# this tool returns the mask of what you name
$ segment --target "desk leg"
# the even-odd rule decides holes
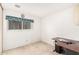
[[[56,52],[61,54],[62,53],[63,54],[64,53],[64,49],[61,47],[55,44],[55,50]]]

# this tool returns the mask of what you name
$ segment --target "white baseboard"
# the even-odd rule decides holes
[[[27,42],[22,45],[18,46],[14,48],[4,49],[3,51],[9,50],[17,48],[22,47],[26,45],[28,45],[39,41],[41,40],[32,40],[28,42]]]
[[[40,41],[42,41],[53,46],[55,46],[54,41],[42,40]]]

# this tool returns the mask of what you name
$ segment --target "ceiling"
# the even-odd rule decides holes
[[[50,15],[51,13],[53,14],[53,13],[55,13],[61,10],[63,10],[67,8],[69,8],[76,4],[72,4],[70,3],[70,4],[69,3],[6,3],[6,4],[2,4],[4,9],[11,9],[11,10],[14,10],[22,13],[30,14],[34,16],[37,16],[41,18],[42,18],[47,16]],[[17,5],[17,7],[15,5]],[[17,8],[18,7],[18,8]]]

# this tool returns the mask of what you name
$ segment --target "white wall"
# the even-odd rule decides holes
[[[40,23],[40,19],[37,17],[31,15],[31,16],[27,14],[25,14],[26,16],[26,18],[30,18],[34,19],[34,22],[32,26],[32,29],[28,30],[8,30],[8,23],[6,19],[5,18],[6,15],[16,16],[20,17],[21,13],[19,12],[14,11],[10,10],[4,10],[4,13],[3,26],[4,24],[3,29],[4,33],[3,34],[3,50],[11,49],[14,48],[26,45],[27,44],[37,41],[41,40],[40,39],[45,42],[50,43],[48,44],[54,45],[53,42],[52,38],[56,37],[60,37],[69,38],[74,40],[78,40],[79,42],[79,26],[76,26],[75,22],[74,24],[74,10],[73,9],[75,8],[72,7],[67,9],[66,9],[60,12],[50,15],[47,17],[43,19],[41,19],[41,25]],[[41,32],[40,31],[41,28]],[[40,35],[41,34],[41,37]]]
[[[55,14],[53,14],[41,20],[42,24],[41,31],[42,39],[41,37],[42,41],[43,41],[53,45],[53,43],[52,38],[57,37],[70,38],[68,39],[78,40],[79,42],[79,26],[77,26],[74,22],[74,7],[73,7],[66,9],[62,11]]]
[[[32,29],[28,30],[8,30],[8,21],[5,19],[6,15],[14,16],[19,17],[21,17],[21,13],[19,12],[18,12],[11,10],[4,10],[4,13],[3,26],[4,24],[3,29],[4,33],[3,34],[3,50],[6,50],[18,47],[23,46],[30,43],[35,42],[39,40],[40,40],[40,21],[38,17],[30,16],[27,14],[25,14],[25,18],[30,18],[34,20],[34,23],[32,25]]]
[[[0,55],[2,51],[2,9],[0,5]]]

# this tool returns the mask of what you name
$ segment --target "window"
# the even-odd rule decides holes
[[[30,19],[21,18],[12,16],[6,16],[6,20],[8,20],[8,25],[9,29],[13,30],[18,29],[31,29],[31,23],[35,22],[34,21]]]
[[[23,29],[31,29],[31,23],[29,22],[23,22]]]
[[[9,20],[9,29],[21,29],[22,28],[21,23],[21,21],[19,21]]]

